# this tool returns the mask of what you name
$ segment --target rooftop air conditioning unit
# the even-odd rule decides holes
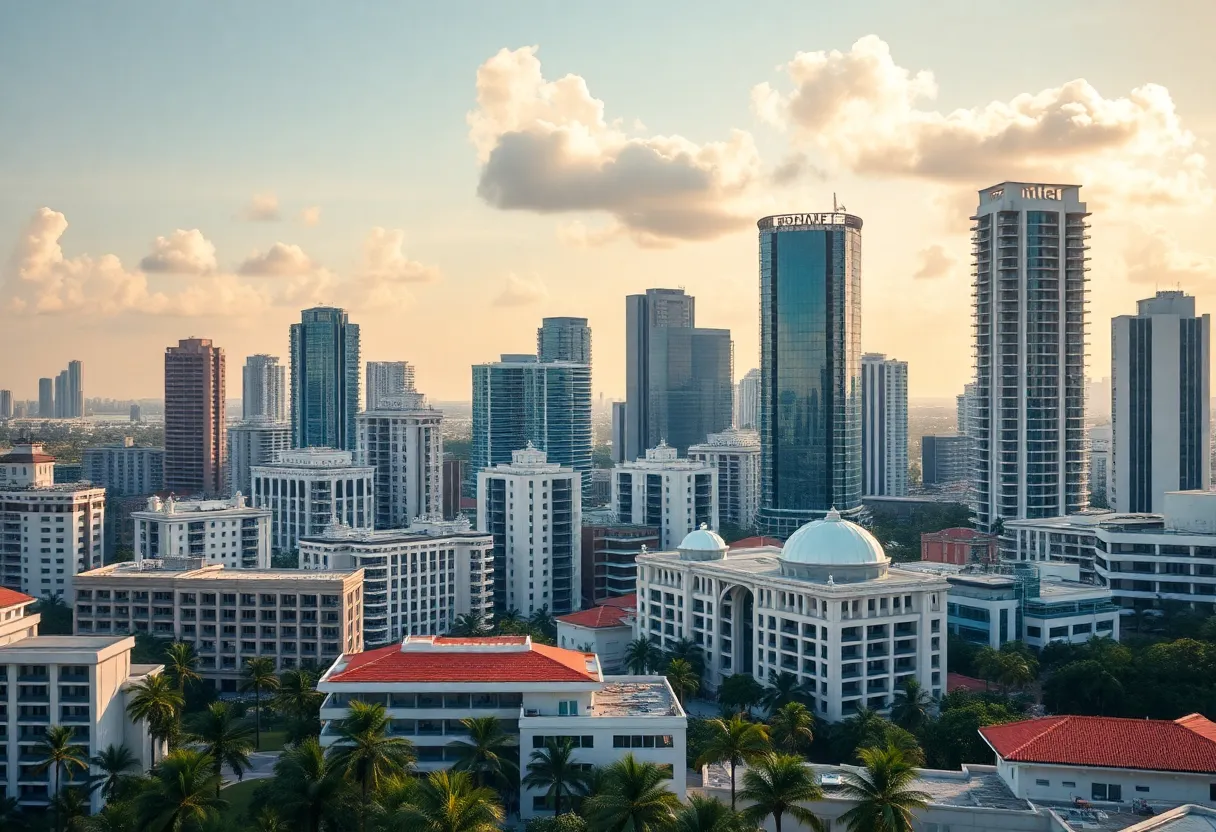
[[[539,709],[525,709],[524,713],[526,717],[537,717],[541,715]]]

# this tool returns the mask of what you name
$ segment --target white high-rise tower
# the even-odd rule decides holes
[[[247,356],[243,371],[242,404],[243,419],[248,420],[260,418],[274,422],[285,422],[287,418],[287,398],[286,367],[280,364],[280,357],[264,354]]]
[[[908,362],[891,359],[880,353],[869,353],[862,356],[862,444],[863,494],[879,496],[908,496]]]

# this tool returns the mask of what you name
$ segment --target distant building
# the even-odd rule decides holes
[[[971,456],[973,440],[967,435],[946,436],[924,435],[922,439],[922,484],[927,488],[948,486],[967,482],[972,475]]]
[[[976,420],[976,383],[964,384],[964,393],[957,395],[956,410],[956,434],[969,437],[977,425]]]
[[[299,537],[320,535],[331,523],[340,523],[358,529],[372,530],[375,516],[374,485],[374,467],[354,465],[352,452],[328,448],[305,448],[281,452],[277,461],[251,468],[253,506],[271,510],[271,546],[274,553],[294,553]]]
[[[611,404],[612,462],[617,463],[626,461],[626,439],[627,407],[626,402],[618,401]]]
[[[53,380],[49,378],[39,378],[39,399],[38,416],[43,419],[47,419],[54,418],[55,412]]]
[[[142,407],[138,404],[133,404],[130,406],[129,417],[129,421],[133,423],[138,423],[142,422]]]
[[[11,391],[7,390],[0,390],[0,419],[8,419],[13,417],[13,399]]]
[[[1111,441],[1112,437],[1112,426],[1108,424],[1091,427],[1088,432],[1089,440],[1089,472],[1090,506],[1094,508],[1110,508]]]
[[[231,497],[239,493],[249,497],[252,491],[252,470],[254,466],[266,465],[277,461],[279,454],[291,449],[291,425],[287,422],[275,422],[258,417],[228,426],[228,448],[229,452],[228,469],[228,492]]]
[[[445,520],[454,520],[461,512],[462,486],[466,479],[467,461],[445,454],[442,465],[441,486],[442,490],[442,515]]]
[[[159,448],[136,446],[132,437],[125,437],[121,443],[84,449],[82,456],[82,475],[84,479],[99,485],[105,486],[109,496],[146,495],[164,490],[164,469],[165,449]]]
[[[629,669],[626,665],[627,648],[632,639],[638,601],[636,593],[611,599],[609,603],[557,617],[557,645],[562,648],[582,651],[596,654],[605,672],[617,674],[629,673]]]
[[[704,442],[689,447],[688,460],[706,463],[717,469],[718,502],[719,521],[750,529],[755,524],[760,498],[760,461],[761,451],[759,434],[753,430],[732,429],[711,435]]]
[[[660,531],[658,526],[633,525],[618,523],[585,523],[581,527],[582,587],[582,607],[608,603],[613,599],[636,594],[637,574],[635,558],[644,548],[659,549]]]
[[[283,424],[288,418],[288,391],[286,379],[286,368],[281,364],[278,356],[260,354],[247,357],[243,370],[242,385],[242,416],[244,420],[260,419]]]
[[[416,392],[414,368],[406,361],[383,362],[374,362],[368,361],[365,370],[366,383],[365,398],[365,410],[370,411],[384,409],[383,399],[396,399]]]
[[[970,528],[949,528],[936,532],[921,533],[921,561],[959,565],[980,564],[996,564],[999,559],[997,536],[982,533]]]
[[[751,368],[740,380],[736,387],[735,394],[734,417],[735,427],[741,429],[757,429],[760,403],[760,370]]]
[[[537,331],[537,357],[540,362],[562,362],[591,365],[591,331],[586,318],[568,317],[547,317],[542,320],[542,325]]]
[[[13,418],[20,419],[28,418],[32,410],[31,403],[22,401],[18,401],[13,403]]]
[[[165,356],[165,425],[164,488],[181,496],[219,496],[227,492],[227,484],[223,469],[227,457],[226,442],[225,356],[222,349],[213,345],[210,339],[191,338],[181,340],[178,346],[167,348]]]
[[[585,507],[597,507],[610,505],[611,499],[611,491],[612,473],[611,469],[597,468],[591,471],[591,487],[589,491],[589,495],[585,501]]]
[[[353,451],[356,444],[355,416],[359,409],[360,327],[349,321],[346,310],[330,307],[317,307],[301,311],[301,323],[290,325],[291,368],[291,416],[293,428],[293,446],[300,448],[334,448]]]
[[[882,353],[868,353],[862,356],[862,447],[863,495],[907,496],[908,491],[908,362],[888,358]]]
[[[658,447],[647,450],[643,458],[618,465],[614,468],[612,510],[622,523],[658,527],[660,531],[660,550],[670,550],[688,533],[704,525],[715,530],[720,522],[720,512],[716,466],[697,460],[678,458],[676,449],[661,443]]]
[[[234,569],[264,569],[270,567],[270,510],[249,506],[244,497],[225,500],[178,501],[171,496],[164,500],[156,496],[147,499],[145,510],[132,513],[135,544],[134,558],[136,562],[178,557],[200,558],[204,563],[218,563]]]
[[[379,395],[376,408],[359,413],[356,418],[357,450],[355,458],[359,464],[375,469],[375,529],[399,529],[407,527],[418,517],[439,517],[442,511],[441,485],[443,450],[442,412],[427,405],[424,397],[415,391],[395,396]]]

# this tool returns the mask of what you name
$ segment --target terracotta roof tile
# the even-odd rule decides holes
[[[735,549],[756,548],[766,546],[771,546],[782,547],[784,542],[782,539],[773,537],[763,536],[754,536],[739,540],[729,544],[729,549]]]
[[[351,655],[346,669],[330,678],[330,682],[524,682],[578,682],[601,681],[598,673],[588,671],[588,660],[595,661],[593,654],[531,643],[530,649],[462,650],[461,645],[480,645],[521,646],[527,638],[509,637],[434,639],[434,645],[448,645],[448,649],[415,649],[394,645]]]
[[[636,593],[631,594],[607,598],[602,603],[603,606],[613,606],[637,610],[638,597]]]
[[[1002,758],[1009,761],[1166,771],[1216,773],[1216,725],[1198,714],[1192,714],[1175,721],[1079,716],[1055,716],[981,728],[980,733]]]
[[[567,624],[589,628],[606,628],[626,626],[626,619],[632,617],[634,611],[622,607],[604,605],[560,616],[555,620]]]
[[[29,595],[6,588],[0,587],[0,608],[8,607],[35,602],[37,599]]]

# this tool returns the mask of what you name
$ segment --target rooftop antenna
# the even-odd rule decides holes
[[[837,196],[835,192],[833,194],[833,213],[837,213],[838,211]]]

